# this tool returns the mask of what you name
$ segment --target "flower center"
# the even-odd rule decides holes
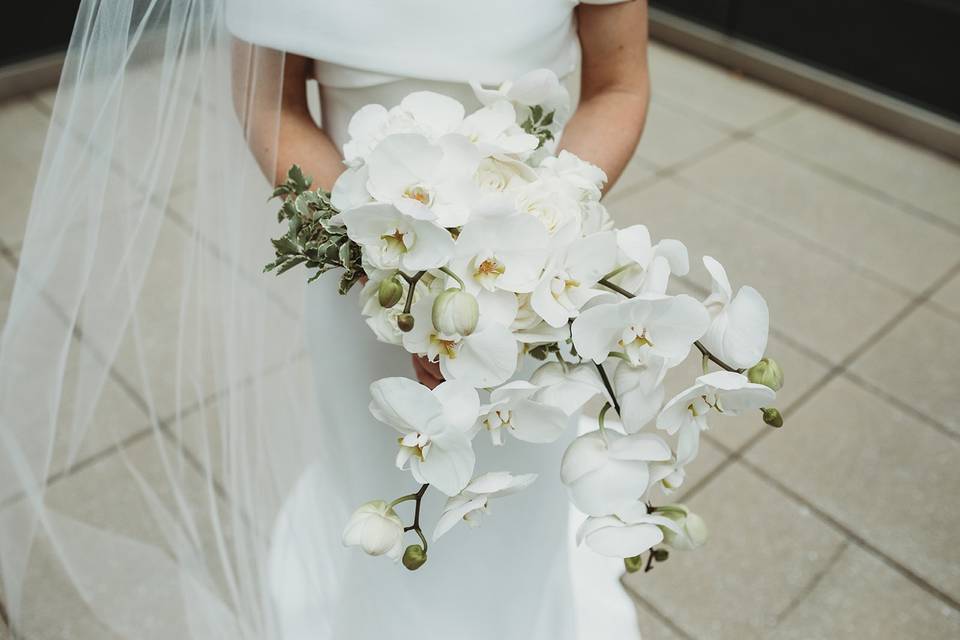
[[[404,253],[408,250],[405,241],[405,234],[398,229],[396,229],[393,233],[381,235],[381,239],[385,242],[385,247],[388,252]]]
[[[499,277],[505,273],[506,266],[500,262],[495,257],[491,256],[484,259],[476,265],[473,277],[477,281],[488,290],[492,290],[494,283]]]
[[[421,185],[415,185],[407,188],[404,192],[404,197],[420,202],[422,204],[429,206],[433,200],[431,192],[425,187]]]
[[[407,452],[408,456],[415,457],[422,461],[424,460],[429,450],[431,442],[428,436],[417,432],[409,433],[402,437],[398,438],[398,442],[401,448]]]

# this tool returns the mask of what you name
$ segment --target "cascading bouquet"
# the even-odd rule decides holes
[[[771,405],[783,379],[779,367],[764,355],[768,330],[768,305],[755,289],[744,286],[735,295],[721,264],[708,256],[702,259],[714,282],[706,300],[666,293],[671,275],[685,276],[689,268],[686,246],[674,239],[653,243],[643,224],[616,230],[601,200],[605,172],[568,152],[550,152],[569,109],[567,93],[551,71],[536,71],[494,90],[472,85],[482,107],[467,116],[461,102],[437,93],[416,91],[392,108],[366,105],[352,117],[343,151],[347,168],[330,193],[310,190],[311,181],[295,165],[273,195],[284,200],[278,217],[289,229],[273,243],[277,258],[264,269],[283,273],[300,264],[315,272],[310,281],[329,270],[341,270],[340,294],[361,283],[362,313],[376,338],[438,363],[446,381],[431,390],[408,378],[384,378],[371,384],[373,417],[400,432],[397,466],[411,471],[421,490],[389,502],[378,500],[361,505],[347,523],[342,540],[373,555],[390,555],[412,570],[426,563],[428,543],[421,525],[421,500],[430,486],[449,497],[431,535],[434,541],[462,520],[475,525],[492,499],[524,489],[536,476],[496,472],[474,476],[476,458],[471,441],[482,430],[501,446],[506,434],[528,443],[553,443],[588,410],[596,429],[579,436],[568,446],[558,467],[572,503],[586,515],[577,540],[601,555],[623,558],[629,571],[667,558],[661,543],[676,549],[695,548],[707,538],[703,521],[682,505],[655,506],[649,501],[654,488],[667,495],[681,485],[711,415],[736,415],[756,409],[770,426],[781,427],[783,418]],[[695,349],[702,355],[703,373],[689,388],[665,403],[664,376]],[[394,508],[405,500],[415,502],[414,521],[406,526]],[[413,531],[421,541],[403,548],[404,533]],[[542,362],[532,373],[523,361],[526,355]]]

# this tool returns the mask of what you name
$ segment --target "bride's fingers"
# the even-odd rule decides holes
[[[421,357],[414,356],[412,359],[415,373],[419,382],[431,389],[435,388],[439,384],[444,381],[438,366]]]

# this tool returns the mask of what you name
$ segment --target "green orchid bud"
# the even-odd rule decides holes
[[[643,568],[643,564],[644,564],[642,555],[638,555],[633,557],[624,558],[624,562],[625,570],[629,573],[635,573]]]
[[[783,419],[779,411],[775,408],[762,408],[763,419],[765,423],[775,428],[779,428],[783,426]]]
[[[775,391],[779,391],[782,387],[784,382],[784,376],[780,367],[776,361],[771,358],[765,358],[761,360],[748,371],[747,375],[750,382],[764,385]]]
[[[702,518],[688,509],[685,505],[678,504],[655,508],[655,514],[668,518],[676,523],[680,529],[679,533],[668,527],[660,526],[664,536],[664,543],[677,550],[691,550],[702,546],[708,538],[708,529]]]
[[[395,276],[382,280],[378,289],[378,301],[381,307],[386,309],[391,308],[399,302],[403,295],[403,286]]]
[[[426,552],[422,546],[418,544],[407,546],[403,555],[402,560],[403,565],[409,570],[414,571],[418,569],[425,564],[427,560],[427,556]]]
[[[652,551],[655,562],[662,562],[666,561],[669,557],[669,550],[661,548],[657,548]]]
[[[435,300],[432,309],[432,322],[437,331],[445,335],[469,335],[475,330],[479,317],[479,308],[476,298],[471,294],[456,288],[450,288],[441,293]]]
[[[410,332],[414,327],[415,321],[413,315],[408,313],[402,313],[397,316],[397,324],[399,329],[404,332]]]

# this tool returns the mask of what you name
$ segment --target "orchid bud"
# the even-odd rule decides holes
[[[775,391],[779,391],[782,387],[784,382],[784,376],[780,367],[776,361],[771,358],[764,358],[748,370],[747,376],[750,382],[766,386]]]
[[[396,277],[390,277],[381,281],[378,290],[378,301],[381,307],[385,309],[391,308],[399,302],[403,295],[403,287]]]
[[[414,327],[415,322],[413,314],[408,313],[402,313],[397,316],[397,324],[399,329],[403,332],[407,332],[411,331]]]
[[[476,328],[479,317],[479,308],[476,298],[462,289],[450,288],[438,295],[433,304],[432,311],[432,321],[436,330],[442,334],[449,335],[455,334],[463,336],[470,335]]]
[[[396,549],[399,553],[399,547],[404,531],[404,525],[392,507],[382,500],[375,500],[360,506],[351,516],[343,532],[342,541],[345,546],[357,546],[362,548],[367,554],[376,556],[385,554]]]
[[[676,504],[659,507],[655,510],[657,514],[674,521],[677,525],[680,531],[679,533],[670,527],[660,526],[664,536],[664,543],[678,550],[691,550],[702,546],[708,538],[708,529],[702,518],[688,509],[685,505]]]
[[[783,426],[783,419],[779,411],[775,408],[762,408],[763,419],[765,423],[775,428],[779,428]]]
[[[638,555],[632,557],[624,558],[624,562],[625,570],[629,573],[635,573],[641,569],[642,569],[644,563],[642,555]]]
[[[421,545],[415,544],[407,547],[402,557],[402,563],[407,569],[412,571],[416,570],[425,564],[427,560],[427,556],[426,552]]]

